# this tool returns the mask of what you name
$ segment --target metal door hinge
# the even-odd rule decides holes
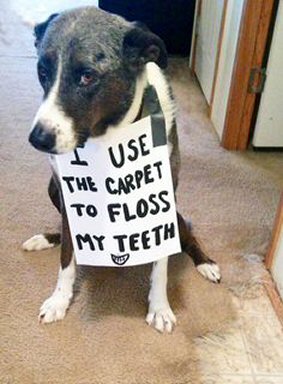
[[[265,68],[256,67],[251,69],[249,81],[248,86],[248,91],[249,93],[258,94],[263,92],[265,82],[266,78],[266,68]]]

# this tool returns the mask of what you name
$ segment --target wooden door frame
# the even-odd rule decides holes
[[[243,7],[239,36],[233,70],[223,133],[221,141],[221,145],[228,150],[245,150],[248,146],[253,121],[257,95],[249,92],[249,81],[251,69],[255,67],[261,68],[264,62],[266,55],[266,51],[269,39],[269,35],[274,23],[272,23],[276,9],[278,4],[277,0],[245,0]]]

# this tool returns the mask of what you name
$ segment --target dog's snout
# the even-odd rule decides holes
[[[54,133],[48,131],[41,123],[37,123],[30,134],[29,138],[29,142],[37,149],[46,152],[52,152],[55,146],[55,144],[56,138]]]

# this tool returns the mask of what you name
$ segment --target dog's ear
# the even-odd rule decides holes
[[[132,29],[127,32],[124,38],[123,45],[123,55],[130,67],[136,70],[140,70],[145,64],[152,61],[159,65],[159,67],[163,69],[167,67],[167,53],[165,45],[163,41],[156,35],[151,32],[143,25],[143,27],[139,26]]]
[[[36,48],[40,45],[39,44],[43,37],[47,28],[51,21],[59,15],[58,13],[54,14],[53,14],[45,21],[36,25],[35,24],[34,31],[35,40],[34,44]]]

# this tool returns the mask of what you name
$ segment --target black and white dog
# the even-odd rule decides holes
[[[167,56],[164,43],[142,25],[128,22],[118,16],[107,13],[94,7],[85,7],[50,16],[48,20],[35,27],[36,46],[38,54],[38,77],[44,91],[44,99],[35,117],[29,140],[36,149],[52,154],[59,154],[71,151],[91,137],[103,135],[109,130],[114,130],[140,119],[144,95],[149,86],[154,88],[165,119],[166,132],[174,185],[176,190],[178,180],[179,162],[179,153],[174,110],[174,102],[170,87],[162,71],[167,65]],[[23,248],[28,251],[49,248],[61,243],[61,264],[57,286],[51,297],[44,302],[40,310],[39,319],[43,324],[63,319],[73,296],[73,287],[75,279],[75,265],[71,238],[59,181],[54,170],[49,186],[49,194],[52,201],[62,216],[62,234],[43,234],[34,236],[23,244]],[[149,297],[149,307],[146,321],[160,331],[171,331],[176,320],[167,298],[167,270],[168,258],[166,257],[153,264]],[[199,272],[213,282],[220,282],[220,274],[218,266],[203,253],[185,221],[178,212],[178,222],[182,249],[191,256]]]

